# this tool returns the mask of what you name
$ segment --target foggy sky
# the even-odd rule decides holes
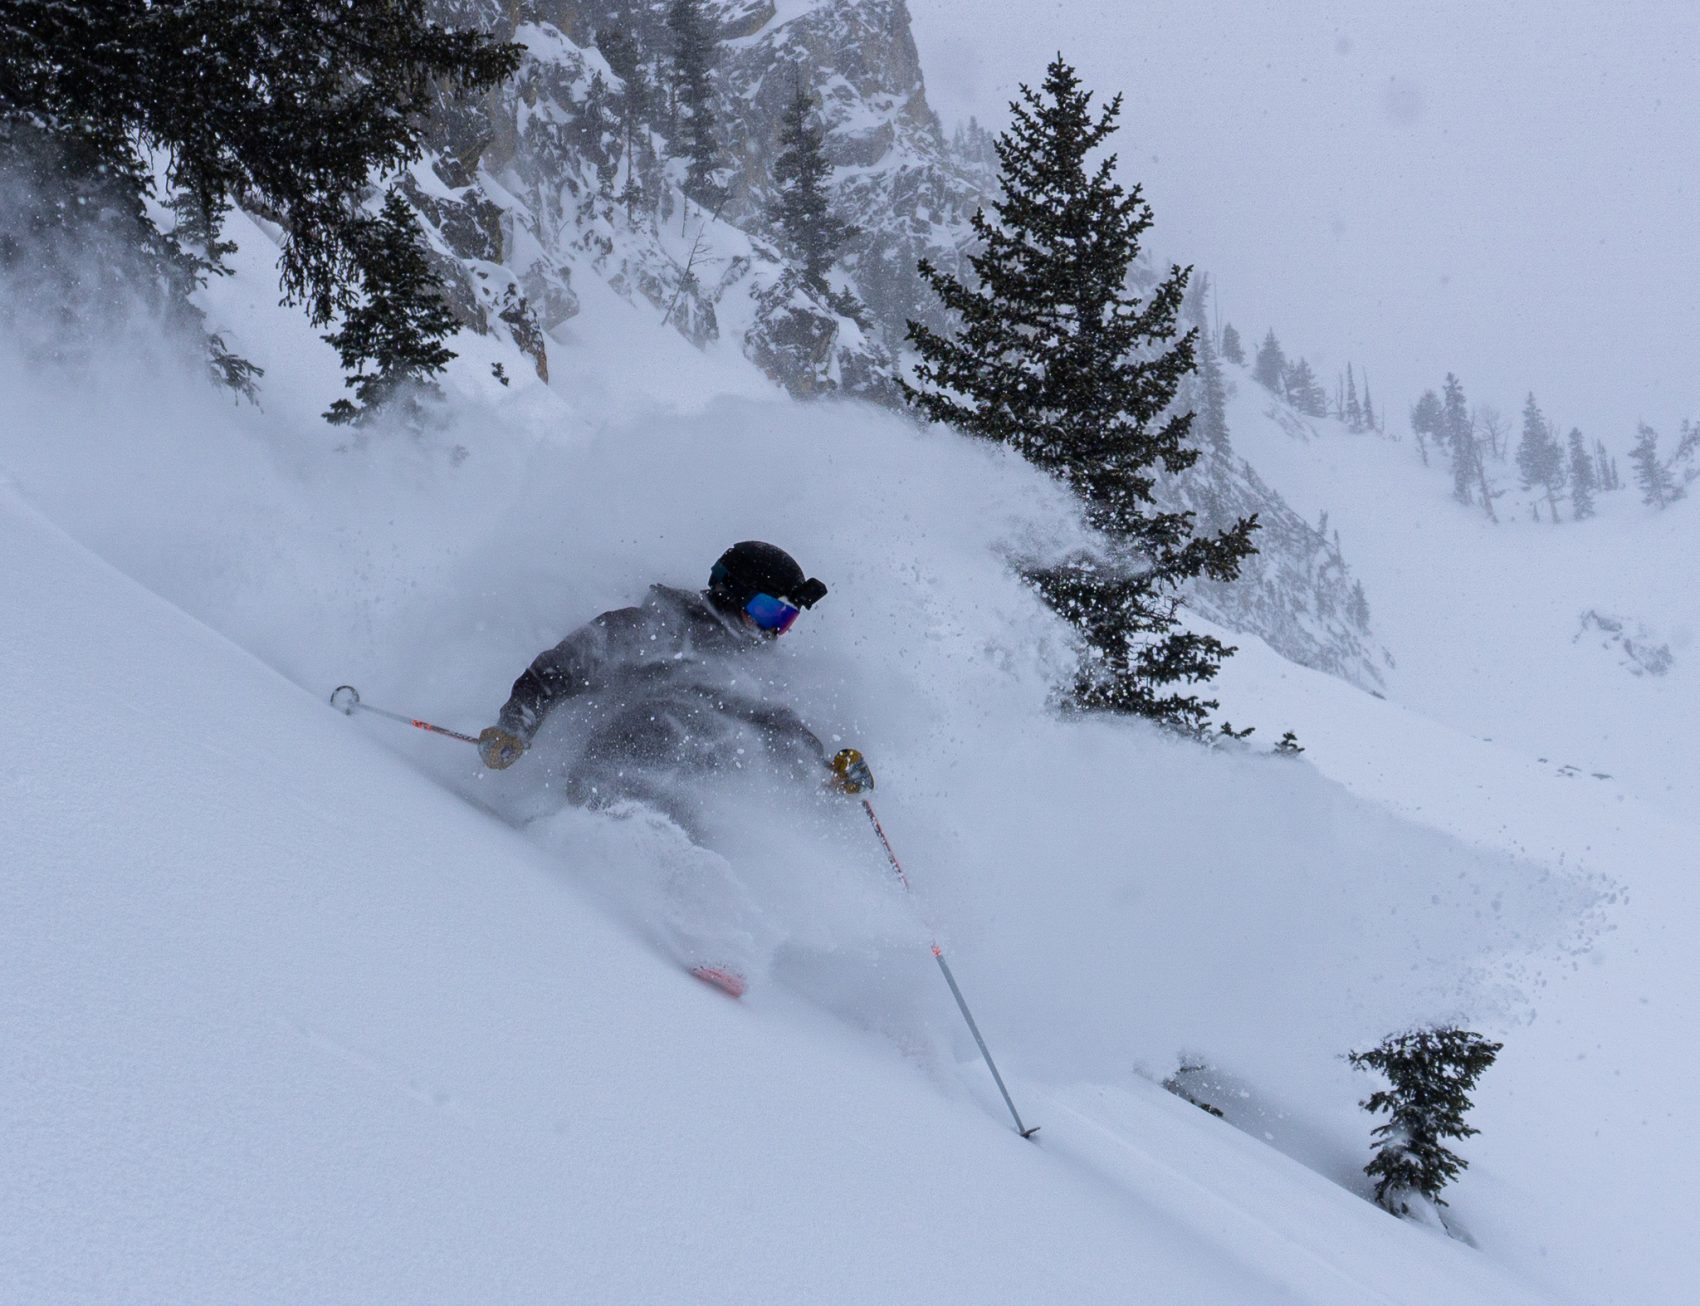
[[[1695,153],[1700,137],[1700,5],[1687,0],[1629,3],[1268,3],[1240,0],[910,0],[931,99],[948,127],[972,114],[1000,130],[1020,80],[1036,86],[1059,49],[1100,96],[1124,92],[1123,130],[1114,138],[1126,180],[1141,181],[1158,219],[1149,246],[1160,258],[1196,263],[1217,276],[1221,312],[1252,345],[1272,326],[1290,355],[1305,354],[1329,385],[1348,359],[1368,367],[1375,398],[1399,420],[1420,391],[1456,370],[1473,402],[1491,401],[1515,423],[1531,388],[1553,420],[1626,449],[1642,417],[1673,439],[1681,418],[1699,416]]]

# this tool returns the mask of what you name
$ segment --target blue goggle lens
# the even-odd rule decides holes
[[[745,605],[744,611],[760,629],[780,634],[789,630],[800,614],[799,608],[769,594],[758,594]]]

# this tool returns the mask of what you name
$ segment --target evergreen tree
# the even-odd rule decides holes
[[[420,399],[442,397],[434,378],[455,355],[441,343],[457,326],[442,297],[443,282],[430,266],[419,245],[417,225],[411,208],[396,190],[389,191],[379,216],[367,223],[355,247],[358,270],[367,291],[366,302],[350,310],[340,328],[324,338],[336,348],[358,403],[339,398],[324,416],[333,423],[365,424],[385,405],[398,400],[410,422],[417,425],[423,414]]]
[[[624,157],[624,146],[618,115],[618,98],[599,69],[591,73],[583,101],[572,99],[564,106],[567,115],[561,125],[561,139],[571,147],[581,161],[594,169],[597,179],[599,195],[613,199],[616,180]]]
[[[223,260],[238,249],[235,243],[222,238],[223,224],[232,206],[226,198],[215,199],[211,208],[203,208],[199,199],[188,192],[177,192],[167,204],[176,216],[176,225],[169,235],[205,274],[231,276],[231,270]]]
[[[215,200],[212,209],[204,209],[199,199],[186,192],[178,192],[169,203],[178,221],[168,236],[192,265],[194,280],[200,285],[209,276],[230,276],[232,271],[223,260],[237,250],[236,243],[222,238],[223,222],[231,207],[227,200]],[[204,336],[209,368],[215,381],[236,392],[253,403],[258,403],[258,382],[265,369],[229,350],[221,333],[209,332]]]
[[[1349,362],[1346,374],[1346,396],[1344,406],[1344,418],[1349,431],[1359,434],[1365,429],[1363,411],[1358,398],[1356,385],[1351,364]]]
[[[1366,594],[1361,580],[1355,580],[1347,607],[1347,616],[1359,631],[1367,634],[1370,628],[1371,616]]]
[[[1473,426],[1461,381],[1449,372],[1444,381],[1440,420],[1437,436],[1451,456],[1454,479],[1454,496],[1461,503],[1469,504],[1472,500],[1472,489],[1479,476],[1479,451],[1475,440]]]
[[[1375,1157],[1364,1169],[1376,1181],[1375,1200],[1394,1215],[1410,1215],[1412,1202],[1420,1197],[1440,1206],[1448,1205],[1439,1192],[1469,1164],[1443,1144],[1445,1139],[1462,1139],[1480,1132],[1464,1121],[1472,1102],[1467,1095],[1503,1046],[1474,1033],[1449,1026],[1419,1030],[1388,1038],[1372,1051],[1350,1053],[1348,1059],[1355,1068],[1382,1071],[1390,1085],[1360,1104],[1373,1115],[1388,1111],[1389,1119],[1371,1132],[1379,1141]]]
[[[1500,492],[1492,486],[1487,468],[1489,454],[1497,458],[1500,444],[1506,433],[1506,423],[1498,410],[1489,405],[1479,405],[1469,413],[1467,443],[1454,446],[1454,459],[1463,458],[1466,464],[1463,474],[1480,495],[1480,501],[1489,520],[1497,523],[1494,501]],[[1461,502],[1470,502],[1468,494],[1459,494]],[[1455,473],[1455,494],[1458,494],[1458,484]]]
[[[1449,449],[1455,444],[1465,439],[1470,431],[1471,421],[1468,405],[1461,380],[1449,372],[1444,380],[1441,395],[1440,419],[1436,433],[1440,443]]]
[[[1211,281],[1208,272],[1199,272],[1189,278],[1186,292],[1183,296],[1181,316],[1182,325],[1196,333],[1201,338],[1210,333],[1209,322],[1209,309],[1211,293]]]
[[[1568,436],[1568,456],[1573,519],[1580,521],[1595,515],[1595,491],[1597,487],[1597,478],[1593,462],[1584,446],[1582,433],[1574,426]]]
[[[1531,391],[1527,398],[1523,414],[1523,429],[1516,456],[1522,487],[1526,490],[1538,488],[1544,491],[1549,504],[1550,520],[1557,523],[1557,494],[1563,487],[1566,479],[1564,454]]]
[[[1475,502],[1475,492],[1485,473],[1483,467],[1480,448],[1472,428],[1466,427],[1462,433],[1462,438],[1455,438],[1450,441],[1450,454],[1454,482],[1453,493],[1455,500],[1461,504],[1469,505]]]
[[[720,158],[716,134],[717,120],[713,99],[712,71],[717,58],[717,42],[703,0],[671,0],[665,20],[673,38],[672,52],[675,106],[683,108],[684,155],[689,161],[685,183],[685,192],[704,206],[717,202],[719,195],[713,179]]]
[[[773,164],[773,177],[778,193],[768,209],[768,216],[779,228],[782,249],[797,265],[805,283],[823,295],[828,291],[827,274],[844,242],[852,234],[849,225],[832,215],[825,185],[831,169],[824,155],[822,133],[813,120],[813,98],[797,77],[792,98],[783,115],[780,136],[781,150]]]
[[[39,335],[34,345],[59,361],[83,363],[102,349],[95,333],[114,307],[135,305],[165,334],[203,347],[215,370],[217,349],[189,295],[206,280],[210,261],[154,223],[144,199],[153,192],[153,180],[122,139],[114,146],[93,137],[51,133],[25,118],[0,118],[0,271],[6,278],[0,300],[0,328],[19,326]]]
[[[1287,757],[1296,757],[1306,751],[1293,731],[1287,729],[1274,747],[1273,752],[1277,755]]]
[[[1377,432],[1379,428],[1377,416],[1372,404],[1371,395],[1366,373],[1364,383],[1362,402],[1363,421],[1365,430],[1372,433]]]
[[[1615,459],[1610,455],[1602,440],[1595,439],[1594,452],[1597,484],[1600,490],[1606,492],[1620,490],[1621,484]]]
[[[60,195],[97,185],[118,203],[131,246],[169,266],[186,258],[178,241],[159,232],[142,207],[153,186],[149,153],[163,157],[168,188],[188,195],[203,215],[216,215],[233,199],[274,219],[281,233],[280,275],[286,301],[306,305],[313,324],[322,326],[360,294],[358,249],[367,221],[359,208],[374,175],[395,171],[420,157],[426,116],[436,90],[463,95],[494,85],[517,69],[522,47],[493,42],[482,32],[444,28],[425,19],[426,0],[388,0],[382,4],[328,3],[324,0],[14,0],[0,14],[0,152],[28,137],[46,138],[58,151]],[[170,297],[186,305],[193,273],[170,286]]]
[[[1700,450],[1700,424],[1685,420],[1682,425],[1677,446],[1668,464],[1673,476],[1680,470],[1681,474],[1680,484],[1684,487],[1700,476],[1700,471],[1693,466],[1695,456]]]
[[[992,136],[978,122],[976,118],[971,115],[966,126],[958,125],[953,134],[950,151],[962,165],[976,177],[982,179],[988,188],[995,177],[997,164],[992,144]]]
[[[1237,330],[1230,324],[1224,324],[1221,334],[1221,353],[1223,358],[1237,366],[1245,366],[1245,356],[1241,338]]]
[[[1287,399],[1299,411],[1309,416],[1320,418],[1328,415],[1326,394],[1307,361],[1301,357],[1297,362],[1287,369],[1284,384]]]
[[[1441,399],[1433,389],[1425,391],[1410,413],[1410,426],[1416,438],[1424,464],[1428,462],[1428,443],[1442,443],[1443,409]]]
[[[1685,489],[1678,484],[1665,463],[1660,459],[1657,448],[1658,433],[1644,422],[1638,426],[1638,439],[1630,454],[1637,482],[1641,489],[1645,504],[1661,509],[1685,496]]]
[[[620,23],[597,32],[597,46],[622,84],[615,103],[621,154],[616,200],[625,208],[627,223],[634,223],[639,213],[655,214],[660,204],[663,190],[660,162],[648,129],[656,125],[662,100],[647,68],[643,50],[638,41],[636,15],[627,10]]]
[[[644,63],[644,59],[632,18],[628,13],[623,21],[598,30],[595,37],[596,47],[622,85],[623,106],[633,126],[652,124],[655,107],[653,92]]]
[[[1022,87],[1011,128],[997,138],[1001,197],[971,220],[980,251],[971,256],[972,286],[922,261],[921,275],[960,324],[948,335],[911,321],[907,337],[920,356],[913,384],[902,382],[904,396],[931,419],[1010,447],[1072,488],[1110,549],[1106,557],[1079,557],[1027,572],[1049,603],[1081,632],[1087,653],[1069,699],[1076,708],[1135,713],[1196,733],[1215,704],[1169,687],[1210,680],[1231,648],[1178,626],[1179,586],[1197,576],[1230,582],[1250,549],[1251,518],[1215,536],[1194,536],[1192,514],[1160,511],[1152,497],[1157,469],[1179,474],[1199,457],[1187,444],[1194,415],[1171,410],[1180,382],[1194,366],[1195,336],[1176,332],[1188,272],[1175,267],[1144,302],[1128,286],[1128,275],[1153,216],[1137,187],[1128,192],[1115,182],[1113,156],[1090,167],[1088,158],[1115,129],[1119,96],[1094,117],[1077,77],[1060,56],[1050,64],[1041,94]]]
[[[1288,369],[1287,360],[1271,328],[1267,333],[1259,348],[1253,368],[1253,379],[1275,393],[1284,394],[1284,380]]]
[[[1226,409],[1226,393],[1220,365],[1208,333],[1199,335],[1198,368],[1199,385],[1198,430],[1202,446],[1220,457],[1229,457],[1231,452]]]

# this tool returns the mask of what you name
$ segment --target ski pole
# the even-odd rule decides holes
[[[480,742],[476,737],[363,703],[356,689],[348,684],[337,687],[330,698],[331,705],[351,717],[356,709],[370,712],[427,731],[443,735],[458,740],[474,744]]]
[[[936,934],[932,932],[931,951],[948,985],[958,1007],[1006,1104],[1021,1138],[1030,1139],[1041,1126],[1025,1126],[946,960]],[[906,891],[912,893],[912,886],[869,800],[860,800],[887,858]]]

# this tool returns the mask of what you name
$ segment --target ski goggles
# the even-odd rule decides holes
[[[754,596],[745,606],[743,611],[759,629],[776,634],[782,634],[789,630],[800,614],[800,608],[772,595],[762,593]]]

